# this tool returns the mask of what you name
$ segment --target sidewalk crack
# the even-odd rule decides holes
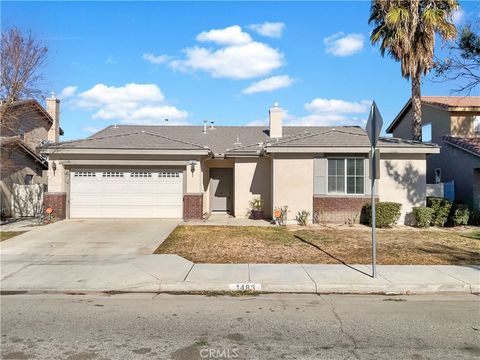
[[[315,286],[315,293],[318,293],[317,283],[316,282],[305,268],[303,264],[301,264],[302,269],[304,270],[310,279],[311,279]]]
[[[357,347],[357,342],[354,337],[345,330],[343,326],[343,322],[338,314],[335,309],[335,306],[333,300],[330,300],[331,310],[333,314],[337,320],[339,324],[340,331],[350,340],[354,348],[350,350],[350,351],[356,359],[360,359],[360,356],[356,353]]]

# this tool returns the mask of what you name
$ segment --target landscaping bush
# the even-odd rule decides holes
[[[455,226],[468,225],[468,223],[470,216],[470,211],[467,205],[461,204],[456,204],[452,207],[451,216],[451,223]]]
[[[452,203],[446,199],[437,197],[427,197],[427,207],[432,208],[434,211],[432,219],[432,225],[440,226],[444,226],[448,219],[449,215],[452,205]]]
[[[385,227],[389,227],[395,224],[398,220],[400,216],[401,212],[401,208],[402,204],[393,202],[377,202],[376,205],[376,227],[379,228]],[[372,213],[371,204],[365,204],[362,210],[362,218],[364,223],[371,226],[372,219],[371,215]]]
[[[308,217],[309,217],[311,213],[310,212],[306,210],[301,210],[303,211],[299,211],[296,216],[295,219],[299,225],[304,226],[306,226],[308,221]]]
[[[416,222],[417,226],[423,228],[427,228],[431,225],[434,212],[435,211],[431,208],[425,207],[415,207],[413,208],[413,212]]]

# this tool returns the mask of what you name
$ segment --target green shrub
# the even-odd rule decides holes
[[[377,202],[376,205],[376,227],[379,228],[385,227],[389,227],[395,224],[398,220],[400,216],[401,212],[401,204],[392,202]],[[364,224],[371,225],[372,220],[371,215],[372,213],[371,204],[367,203],[369,204],[365,204],[362,210],[362,217]]]
[[[310,212],[306,210],[301,210],[303,211],[299,211],[296,216],[295,219],[299,225],[304,226],[306,226],[308,221],[308,217],[309,217],[311,213]]]
[[[451,222],[452,222],[454,226],[467,225],[470,217],[470,211],[468,206],[463,204],[454,204],[454,205],[451,212]]]
[[[432,225],[439,226],[444,226],[448,219],[449,215],[452,205],[452,203],[446,199],[437,197],[427,197],[427,207],[432,208],[434,212],[432,219]]]
[[[431,225],[434,212],[435,211],[431,208],[423,207],[414,207],[413,210],[413,214],[415,218],[417,226],[423,228],[427,228]]]

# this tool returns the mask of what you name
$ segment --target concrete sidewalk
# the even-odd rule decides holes
[[[89,255],[79,256],[68,255],[58,256],[1,255],[1,291],[64,292],[90,292],[113,291],[138,292],[178,292],[231,291],[232,287],[255,284],[257,290],[264,292],[339,293],[367,294],[371,293],[402,294],[453,293],[480,293],[480,266],[435,266],[423,265],[413,266],[381,265],[377,266],[378,278],[374,279],[370,276],[371,268],[366,265],[350,265],[264,264],[194,264],[178,255],[96,256]]]

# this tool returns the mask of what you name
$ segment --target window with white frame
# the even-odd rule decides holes
[[[474,128],[474,132],[479,133],[480,133],[480,116],[476,116],[475,115],[473,124]]]
[[[333,158],[328,160],[328,193],[337,194],[364,194],[364,183],[365,179],[364,160],[363,158]]]
[[[74,177],[95,177],[96,175],[96,173],[91,171],[78,171],[74,173]]]
[[[103,172],[102,177],[107,178],[115,178],[124,177],[124,173],[122,172]]]
[[[163,172],[159,172],[158,177],[161,178],[178,178],[180,177],[180,173],[179,172],[169,171],[165,171]]]
[[[135,178],[152,178],[152,173],[150,172],[132,172],[130,176],[130,177]]]

